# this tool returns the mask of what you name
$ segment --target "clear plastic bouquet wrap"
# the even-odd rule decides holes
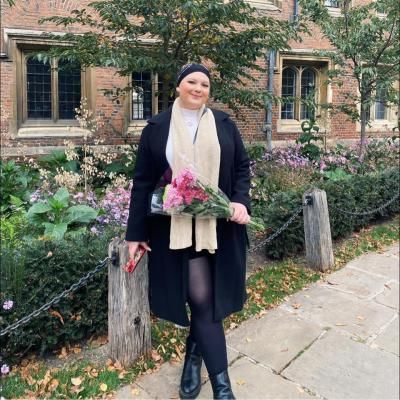
[[[233,213],[228,197],[219,189],[215,189],[205,183],[198,177],[196,173],[189,169],[184,169],[172,182],[164,187],[157,188],[152,195],[150,210],[152,214],[173,215],[185,215],[195,217],[203,217],[230,218]],[[264,230],[263,224],[258,223],[251,219],[249,225],[258,230]]]

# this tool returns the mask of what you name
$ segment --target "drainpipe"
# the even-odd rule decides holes
[[[297,20],[298,14],[299,5],[298,4],[298,0],[294,0],[294,7],[293,16],[293,20]]]
[[[266,104],[266,115],[263,130],[266,135],[267,150],[270,151],[272,150],[272,101],[268,100]],[[268,93],[273,93],[273,78],[274,74],[275,56],[275,51],[271,50],[266,56],[266,60],[268,63],[268,73],[267,77],[268,81],[267,89]]]

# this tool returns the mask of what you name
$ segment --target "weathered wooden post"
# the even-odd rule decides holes
[[[304,224],[305,242],[307,263],[309,267],[317,270],[324,271],[330,268],[334,265],[334,260],[332,246],[332,242],[327,201],[326,192],[319,189],[312,189],[304,193],[303,198],[303,202],[308,201],[309,205],[305,206],[303,211],[304,219]]]
[[[151,330],[150,313],[148,299],[147,255],[145,255],[132,273],[125,272],[122,268],[127,262],[129,258],[127,246],[122,239],[116,238],[109,244],[109,257],[113,260],[109,263],[108,270],[108,324],[109,354],[111,359],[119,362],[125,367],[131,366],[137,358],[151,351]]]

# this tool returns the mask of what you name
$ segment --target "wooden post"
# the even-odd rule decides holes
[[[147,255],[145,255],[132,273],[125,272],[121,267],[127,263],[129,258],[128,253],[128,248],[122,239],[115,238],[109,246],[109,256],[114,262],[110,262],[108,268],[108,325],[109,353],[111,360],[118,361],[125,367],[130,367],[136,359],[142,355],[150,353],[151,349],[151,330],[150,313],[148,299]]]
[[[309,267],[317,270],[324,271],[330,268],[334,265],[334,260],[332,246],[332,242],[327,201],[326,192],[319,189],[313,189],[303,194],[303,202],[311,200],[311,204],[304,207],[304,224],[305,242],[307,263]]]

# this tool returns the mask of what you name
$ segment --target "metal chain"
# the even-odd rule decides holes
[[[79,281],[72,285],[67,289],[60,294],[55,297],[50,301],[28,315],[22,318],[9,326],[0,332],[0,337],[5,335],[28,323],[32,319],[38,316],[44,311],[48,310],[53,304],[57,304],[61,299],[67,296],[71,293],[75,291],[85,284],[90,279],[107,265],[107,261],[110,259],[107,256],[104,260],[91,271],[84,276],[79,279]]]
[[[399,196],[399,192],[397,192],[397,194],[392,198],[388,201],[379,207],[375,209],[362,212],[352,212],[340,209],[339,207],[333,206],[329,206],[332,208],[336,209],[336,210],[345,214],[359,216],[361,216],[373,214],[384,209],[385,208],[395,201]]]
[[[305,203],[300,206],[296,210],[288,220],[277,230],[272,234],[262,241],[249,249],[248,252],[251,253],[255,251],[274,239],[284,231],[295,219],[302,211],[304,206],[310,205],[310,200],[306,199]]]

